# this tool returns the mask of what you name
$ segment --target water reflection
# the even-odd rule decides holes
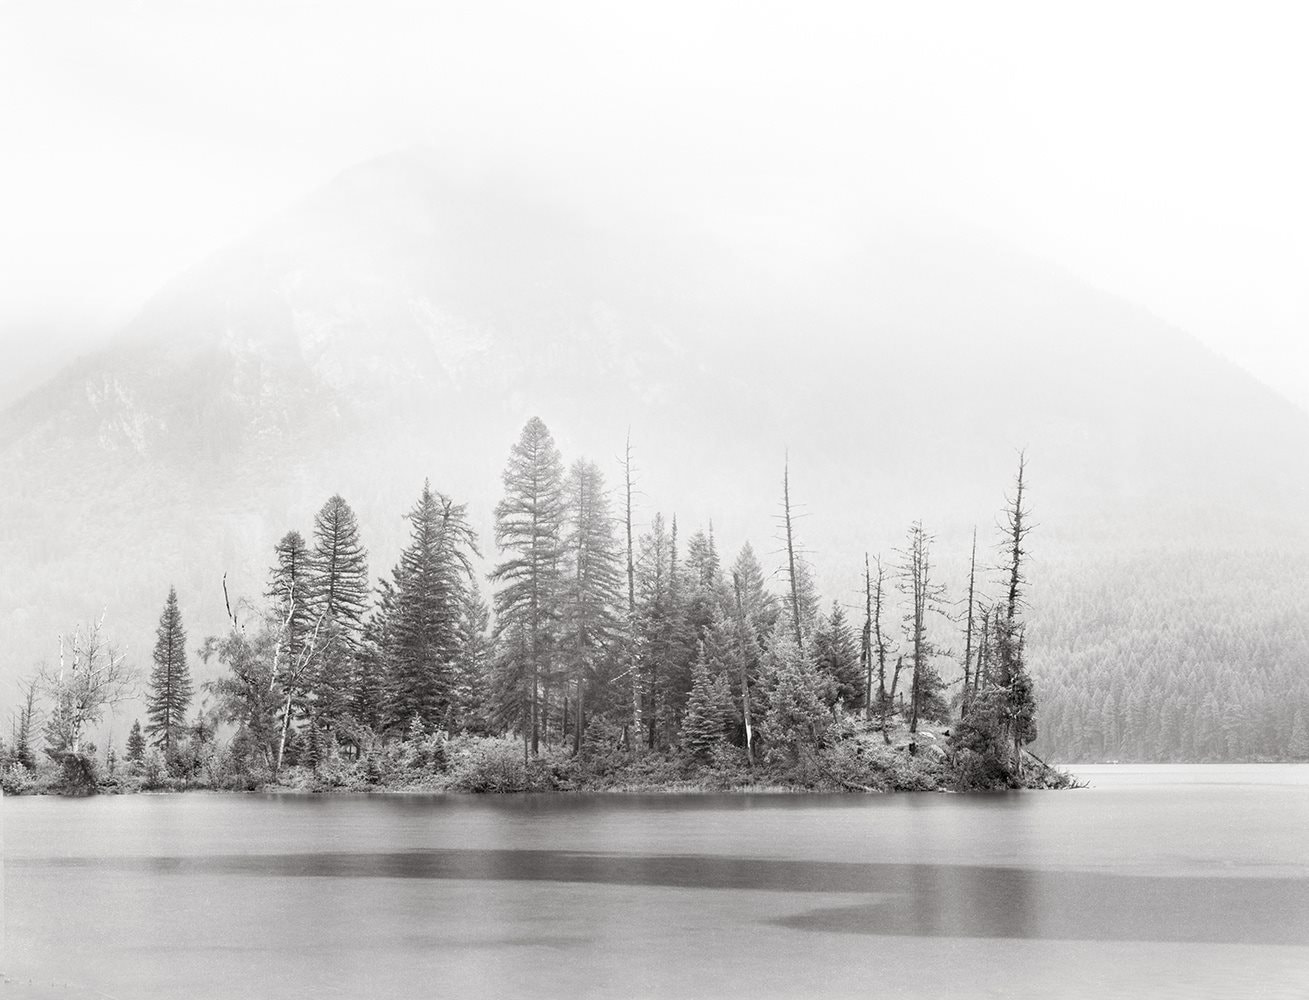
[[[88,870],[155,877],[211,875],[285,878],[454,880],[492,882],[546,882],[868,896],[867,901],[820,906],[764,921],[773,925],[802,930],[892,936],[1303,945],[1309,938],[1309,897],[1303,879],[1140,875],[950,864],[853,863],[702,855],[625,854],[558,850],[434,849],[401,851],[35,859],[10,862],[20,867]]]

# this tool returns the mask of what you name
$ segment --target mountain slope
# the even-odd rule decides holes
[[[0,416],[0,565],[0,619],[6,638],[4,673],[14,677],[53,649],[53,635],[105,606],[140,661],[169,582],[177,583],[193,639],[222,626],[222,573],[237,593],[257,597],[274,541],[288,526],[307,528],[316,505],[338,489],[358,508],[375,575],[395,561],[406,510],[424,478],[470,504],[486,545],[504,457],[525,418],[539,412],[571,458],[589,454],[611,471],[630,425],[641,475],[643,517],[661,508],[694,525],[711,518],[725,544],[771,548],[783,450],[790,450],[794,489],[811,516],[801,524],[826,594],[852,600],[864,549],[889,551],[914,516],[938,530],[942,571],[959,579],[967,531],[990,523],[1020,446],[1030,453],[1039,522],[1034,648],[1041,649],[1041,602],[1096,617],[1117,567],[1157,551],[1244,555],[1273,547],[1304,552],[1309,476],[1298,457],[1309,443],[1309,418],[1179,332],[1050,268],[940,223],[886,217],[853,222],[844,249],[746,246],[645,221],[612,222],[503,178],[461,177],[428,153],[402,153],[363,165],[164,288],[105,352],[83,359]],[[1193,571],[1161,579],[1160,623],[1186,609]],[[1251,554],[1249,571],[1273,589],[1282,572]],[[1052,643],[1051,678],[1072,659]]]

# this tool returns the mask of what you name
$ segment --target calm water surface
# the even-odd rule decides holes
[[[1094,787],[1082,791],[985,795],[805,796],[539,796],[519,797],[147,795],[83,800],[3,799],[4,995],[146,998],[436,997],[1072,997],[1309,997],[1309,765],[1080,767]]]

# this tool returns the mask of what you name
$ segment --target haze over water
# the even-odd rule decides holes
[[[1069,793],[853,796],[303,796],[211,795],[4,799],[5,995],[130,997],[717,996],[1048,997],[1302,997],[1309,986],[1309,766],[1305,765],[1083,767],[1093,788]]]

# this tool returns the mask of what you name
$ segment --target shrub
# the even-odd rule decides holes
[[[590,718],[585,728],[581,750],[581,764],[585,772],[597,776],[603,776],[624,765],[629,758],[623,746],[623,731],[621,726],[600,715],[595,715]]]
[[[6,795],[20,795],[32,792],[36,789],[35,775],[22,764],[15,761],[0,772],[0,789]]]
[[[517,742],[506,739],[480,739],[466,738],[460,740],[451,755],[451,790],[482,793],[499,793],[525,791],[529,788],[528,772],[523,760],[521,747]]]
[[[817,754],[820,767],[820,781],[837,789],[866,788],[876,790],[885,790],[892,784],[888,777],[888,760],[872,745],[856,738],[845,738],[828,744]]]
[[[98,788],[98,769],[96,760],[90,754],[84,753],[61,752],[52,755],[59,769],[59,775],[54,788],[61,794],[77,796],[95,794]]]
[[[150,790],[162,788],[165,775],[165,766],[164,761],[157,750],[151,750],[143,760],[141,775],[143,788]]]
[[[981,692],[964,716],[953,728],[950,739],[956,786],[965,789],[995,789],[1011,787],[1016,780],[1011,771],[1011,748],[1007,735],[1005,693],[998,688]]]

